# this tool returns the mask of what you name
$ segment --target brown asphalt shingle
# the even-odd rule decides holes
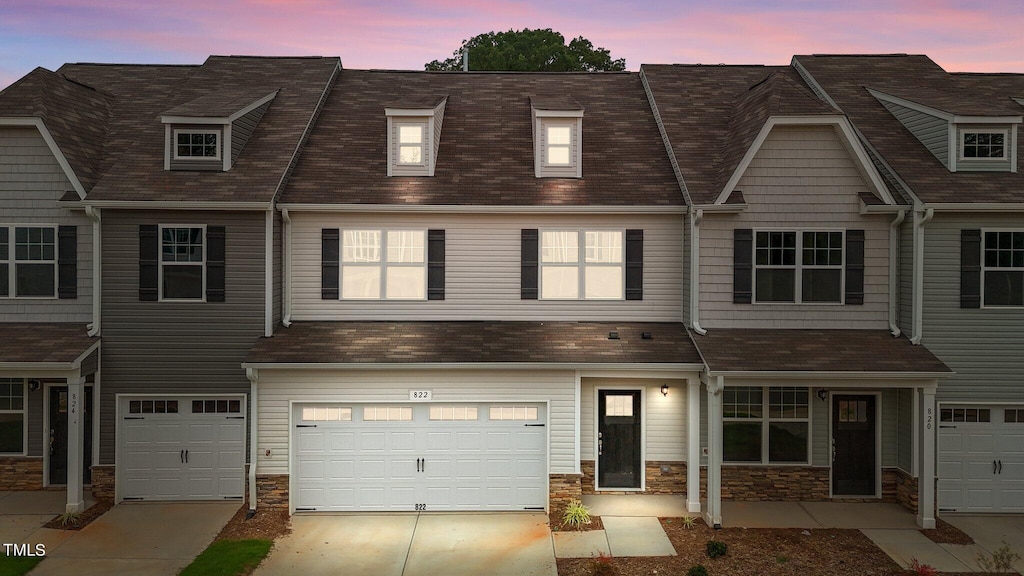
[[[1013,75],[969,75],[949,74],[925,55],[842,56],[836,55],[795,56],[808,71],[911,190],[927,203],[955,203],[1024,202],[1024,172],[951,172],[912,135],[867,89],[900,96],[934,108],[985,115],[1024,114],[1024,106],[1014,107],[1013,97],[1024,94],[1022,82]],[[1024,147],[1017,146],[1018,162],[1024,164]]]
[[[89,338],[85,324],[59,323],[3,323],[4,338],[0,338],[0,363],[71,363],[97,342],[99,338]]]
[[[677,206],[685,203],[637,73],[455,73],[343,70],[317,123],[280,201],[287,203],[440,205],[570,205],[652,205]],[[418,101],[447,95],[434,177],[387,177],[385,107],[408,100]],[[530,96],[572,98],[585,109],[583,120],[582,178],[535,178]]]
[[[599,363],[700,363],[700,358],[682,323],[513,322],[480,321],[476,322],[295,322],[288,328],[279,329],[272,338],[259,338],[245,361],[251,363],[482,363],[486,362]],[[608,334],[617,331],[620,339],[610,341]],[[644,331],[652,333],[652,340],[641,339]]]
[[[794,329],[709,329],[706,335],[692,335],[695,342],[710,372],[757,371],[774,372],[783,371],[884,372],[903,373],[914,372],[937,373],[952,373],[945,365],[923,346],[915,346],[905,337],[894,338],[886,330]]]
[[[161,115],[171,116],[208,117],[214,118],[227,117],[274,92],[246,86],[220,87],[216,92],[203,95],[195,99],[163,111]]]

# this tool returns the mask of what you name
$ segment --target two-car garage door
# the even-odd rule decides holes
[[[292,505],[299,511],[523,510],[545,508],[547,499],[546,417],[544,404],[440,404],[413,403],[407,404],[296,404],[293,409],[293,480]]]
[[[984,406],[943,406],[940,413],[938,456],[938,502],[940,511],[970,512],[975,513],[995,512],[1024,513],[1024,407]]]

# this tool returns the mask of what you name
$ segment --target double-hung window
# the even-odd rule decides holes
[[[1007,156],[1006,144],[1007,138],[1007,130],[964,130],[960,132],[961,140],[961,150],[960,159],[967,160],[995,160],[999,161],[1006,160]]]
[[[216,130],[174,130],[174,160],[217,160],[221,159],[220,146],[220,132]]]
[[[0,454],[23,454],[25,450],[25,413],[26,405],[25,396],[26,388],[24,379],[0,378]]]
[[[602,230],[585,231],[571,230],[565,231],[547,230],[541,232],[540,291],[541,299],[593,299],[622,300],[624,292],[624,265],[623,230],[610,231]]]
[[[424,165],[425,152],[424,148],[425,144],[425,131],[426,125],[421,123],[415,124],[398,124],[398,164],[403,165],[420,166]]]
[[[1024,231],[984,231],[983,283],[984,303],[985,307],[1010,306],[1024,306]]]
[[[56,228],[52,226],[33,227],[13,226],[0,226],[0,297],[17,297],[54,298],[57,293],[57,259]]]
[[[809,463],[810,406],[808,389],[792,387],[726,387],[723,393],[723,461],[731,463],[755,463],[772,464]]]
[[[203,300],[205,293],[205,226],[186,226],[162,225],[160,229],[161,233],[160,269],[161,279],[161,300]]]
[[[568,124],[558,124],[550,123],[546,125],[546,147],[545,164],[549,166],[567,166],[571,165],[572,155],[572,126]]]
[[[843,231],[757,231],[755,237],[755,286],[754,301],[764,303],[842,303],[843,295],[844,235]]]
[[[341,299],[352,299],[426,300],[426,231],[419,230],[343,230],[341,236]]]

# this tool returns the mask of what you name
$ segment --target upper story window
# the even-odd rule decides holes
[[[342,299],[426,300],[426,230],[343,230],[341,236],[341,286],[340,295]]]
[[[57,257],[56,226],[33,227],[23,226],[0,226],[0,297],[55,298],[57,293]]]
[[[546,127],[546,157],[545,164],[548,166],[567,166],[571,165],[573,139],[572,134],[573,130],[571,125],[566,125],[548,124]]]
[[[984,253],[982,271],[984,302],[985,307],[1008,306],[1024,306],[1024,231],[984,231]]]
[[[960,134],[961,142],[961,149],[960,160],[988,160],[1003,161],[1007,159],[1007,149],[1008,131],[1003,129],[988,130],[969,129],[971,130],[961,130]]]
[[[159,228],[161,232],[160,269],[161,278],[160,285],[160,300],[203,300],[205,295],[206,268],[205,263],[206,257],[204,239],[205,226],[186,226],[164,225]]]
[[[387,176],[433,176],[436,164],[446,104],[448,96],[430,96],[421,98],[408,98],[385,109],[387,121]]]
[[[402,123],[398,125],[398,164],[405,166],[423,166],[426,155],[424,148],[424,133],[427,125],[421,123],[413,124]]]
[[[584,109],[576,100],[566,95],[550,96],[540,96],[534,95],[530,97],[534,125],[533,130],[535,153],[535,177],[561,177],[578,178],[582,177],[582,124]]]
[[[25,380],[20,378],[0,378],[0,454],[23,454],[25,450],[25,418],[26,404],[25,400],[26,386]]]
[[[755,235],[755,260],[754,301],[764,303],[842,303],[843,295],[844,235],[843,231],[757,231]]]
[[[540,294],[542,299],[599,299],[622,300],[624,292],[624,267],[623,230],[566,231],[546,230],[540,234]]]
[[[193,130],[175,129],[174,134],[174,150],[173,159],[178,160],[221,160],[220,138],[221,134],[219,130]]]

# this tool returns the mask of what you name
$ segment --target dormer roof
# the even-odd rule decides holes
[[[164,123],[181,123],[189,121],[213,120],[219,122],[228,123],[242,116],[264,104],[273,100],[277,93],[276,89],[268,93],[263,89],[241,86],[239,87],[222,87],[211,93],[203,95],[190,101],[173,107],[161,113],[161,118]]]
[[[544,95],[532,94],[530,97],[531,108],[535,111],[562,113],[557,115],[573,116],[577,116],[583,113],[584,108],[574,97],[567,95]]]

